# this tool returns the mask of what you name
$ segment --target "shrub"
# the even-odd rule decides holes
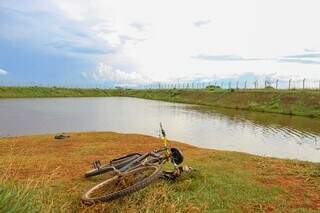
[[[219,86],[213,85],[209,85],[205,88],[208,89],[221,89],[221,87]]]
[[[266,86],[265,89],[276,89],[274,87],[270,86]]]

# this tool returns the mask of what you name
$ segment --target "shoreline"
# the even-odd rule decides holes
[[[111,133],[112,134],[129,135],[134,135],[139,137],[143,137],[158,138],[155,136],[146,134],[136,133],[115,132],[113,131],[73,131],[71,132],[66,132],[60,133],[62,132],[52,133],[38,133],[22,135],[11,135],[1,136],[0,134],[0,142],[1,144],[1,140],[11,140],[23,138],[32,138],[49,136],[52,137],[56,135],[63,134],[69,135],[70,134],[74,135],[81,134],[107,134]],[[244,152],[244,151],[229,150],[214,148],[208,148],[195,145],[185,142],[183,142],[179,140],[171,140],[169,139],[170,142],[175,144],[179,144],[183,146],[187,146],[192,148],[197,149],[205,150],[209,152],[211,151],[233,153],[246,155],[259,158],[264,158],[278,160],[297,162],[303,163],[318,164],[320,168],[320,161],[315,161],[305,160],[294,158],[285,158],[265,155],[261,155],[253,153]]]

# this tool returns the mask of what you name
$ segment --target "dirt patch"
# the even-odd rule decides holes
[[[285,164],[276,161],[269,166],[269,172],[272,174],[269,176],[259,176],[258,181],[269,187],[278,187],[286,191],[288,196],[286,198],[288,203],[291,208],[297,208],[320,209],[320,193],[319,182],[319,177],[305,176],[300,173],[294,171],[301,171],[303,167],[305,167],[304,163],[300,163],[297,165],[292,165],[293,170],[289,170]]]

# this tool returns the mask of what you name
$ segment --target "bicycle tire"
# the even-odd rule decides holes
[[[87,205],[91,205],[95,203],[104,202],[108,202],[130,194],[131,194],[144,188],[162,176],[162,171],[160,166],[141,166],[134,169],[124,173],[122,176],[115,176],[110,178],[95,186],[86,192],[82,198],[82,202]],[[134,181],[132,185],[118,190],[117,189],[113,191],[112,187],[120,187],[115,185],[119,184],[122,180],[120,179],[125,177],[124,176],[130,177],[130,175],[138,174],[142,174],[143,170],[154,170],[151,174],[143,178],[142,180]],[[111,192],[104,194],[100,196],[94,196],[94,192],[102,188],[111,190]]]

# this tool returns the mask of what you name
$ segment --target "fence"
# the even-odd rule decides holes
[[[192,81],[171,83],[156,83],[128,85],[109,84],[100,83],[100,84],[72,84],[67,83],[59,84],[49,84],[37,83],[33,82],[29,83],[6,82],[0,81],[0,86],[9,86],[30,87],[34,86],[45,87],[82,88],[92,88],[105,89],[120,88],[143,89],[203,89],[209,86],[219,87],[225,89],[264,89],[268,88],[279,89],[305,89],[320,90],[320,80],[312,80],[308,79],[292,80],[294,79],[284,80],[277,79],[271,80],[230,80],[222,79],[224,80],[202,81]]]
[[[218,87],[225,89],[265,89],[269,88],[278,89],[307,89],[320,90],[320,80],[309,80],[305,79],[299,80],[291,80],[293,79],[286,80],[282,80],[277,79],[273,80],[256,80],[252,81],[246,80],[221,80],[201,82],[165,83],[155,83],[143,86],[144,89],[175,89],[173,88],[180,89],[203,89],[209,86]]]

